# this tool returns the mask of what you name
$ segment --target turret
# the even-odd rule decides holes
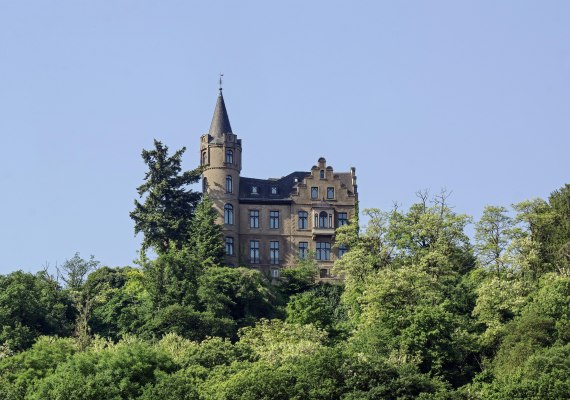
[[[209,132],[201,136],[200,149],[200,156],[201,164],[204,168],[202,185],[203,191],[212,201],[216,210],[219,214],[218,222],[222,225],[228,253],[227,264],[237,265],[237,257],[239,246],[239,232],[238,228],[239,216],[239,204],[238,200],[242,154],[241,140],[232,131],[221,88],[220,88]]]

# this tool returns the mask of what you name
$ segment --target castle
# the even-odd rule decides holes
[[[355,215],[358,196],[355,169],[339,173],[333,171],[324,158],[319,158],[318,163],[307,172],[294,172],[277,179],[259,179],[240,176],[242,164],[242,142],[232,131],[221,88],[220,89],[209,132],[200,137],[200,161],[203,168],[203,191],[212,201],[219,216],[218,222],[222,225],[226,251],[226,264],[234,266],[247,266],[258,269],[272,278],[278,278],[281,268],[295,264],[296,260],[314,253],[320,270],[319,279],[324,281],[338,279],[331,273],[332,263],[346,252],[346,247],[334,245],[335,229],[347,223]]]

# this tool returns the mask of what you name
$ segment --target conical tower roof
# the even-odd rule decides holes
[[[215,108],[211,124],[209,131],[209,135],[215,138],[222,138],[224,133],[233,133],[231,127],[224,100],[221,88],[220,91]]]

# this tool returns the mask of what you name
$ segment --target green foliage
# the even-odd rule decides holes
[[[65,287],[73,291],[80,291],[89,274],[93,271],[95,271],[100,263],[94,259],[93,255],[90,256],[89,260],[82,259],[77,251],[73,258],[65,261],[61,267],[58,267],[58,273],[65,285]]]
[[[304,292],[315,286],[316,278],[318,274],[318,267],[314,253],[309,253],[306,258],[297,260],[296,265],[282,270],[279,282],[279,288],[282,294],[287,298],[292,295]]]
[[[203,268],[220,265],[222,265],[224,260],[225,250],[222,232],[222,227],[218,224],[216,224],[217,214],[213,207],[213,203],[205,196],[197,207],[191,224],[189,242],[188,247],[193,259],[201,264]]]
[[[312,354],[322,347],[327,336],[326,332],[319,329],[311,325],[299,325],[289,323],[274,319],[276,320],[260,320],[256,326],[243,328],[240,332],[240,345],[244,346],[250,350],[258,359],[271,364],[278,364],[291,361],[303,356]]]
[[[159,310],[155,314],[142,329],[145,336],[161,337],[168,333],[173,333],[192,340],[202,340],[210,336],[230,337],[234,335],[236,330],[236,322],[230,318],[218,317],[210,312],[205,312],[195,311],[192,307],[173,304]]]
[[[70,334],[72,329],[72,322],[74,318],[71,298],[60,286],[45,273],[32,274],[18,271],[5,276],[0,276],[0,344],[4,344],[13,351],[18,351],[30,347],[35,339],[42,335],[56,335],[65,336]]]
[[[35,399],[344,399],[495,399],[516,398],[551,399],[570,397],[570,263],[568,220],[568,185],[552,194],[548,201],[536,200],[515,205],[516,215],[512,220],[503,207],[488,207],[476,227],[476,242],[473,250],[464,229],[470,218],[452,212],[445,191],[430,201],[425,193],[419,193],[420,201],[406,210],[366,210],[370,222],[361,233],[355,223],[337,229],[335,245],[345,244],[349,250],[334,266],[346,279],[343,285],[315,283],[316,263],[312,257],[283,272],[281,281],[272,287],[263,275],[253,269],[220,267],[223,245],[207,198],[199,205],[185,241],[169,239],[153,261],[142,254],[139,268],[102,268],[94,271],[85,279],[88,262],[76,255],[66,275],[68,289],[63,289],[46,274],[30,275],[20,271],[0,278],[0,398],[10,400]],[[75,311],[81,318],[86,333],[96,333],[86,341],[40,336],[71,335]]]
[[[144,236],[142,244],[143,250],[152,248],[159,253],[167,252],[172,246],[180,250],[189,240],[192,216],[201,195],[190,190],[186,187],[200,180],[201,168],[182,172],[181,163],[185,148],[176,151],[172,156],[168,156],[168,147],[155,139],[153,150],[142,150],[142,158],[149,168],[144,177],[145,182],[136,189],[140,197],[146,196],[143,204],[135,199],[135,209],[129,214],[135,222],[135,234],[142,232]]]
[[[0,398],[5,399],[18,399],[23,398],[26,392],[37,382],[46,376],[52,373],[59,364],[63,363],[75,354],[76,350],[75,342],[71,339],[59,339],[52,337],[44,336],[39,338],[29,350],[0,360]]]
[[[346,316],[343,308],[340,303],[343,286],[331,284],[321,284],[308,291],[294,295],[290,299],[286,306],[287,318],[287,322],[295,323],[303,325],[311,324],[326,331],[332,336],[336,336],[341,334],[344,327]]]
[[[53,373],[37,383],[33,390],[28,392],[28,399],[46,400],[53,399],[83,400],[88,399],[131,399],[139,397],[147,385],[154,385],[160,372],[169,373],[175,370],[173,362],[164,354],[157,351],[150,345],[140,341],[131,339],[103,349],[92,349],[78,354],[58,366]]]
[[[507,209],[503,207],[486,206],[483,215],[476,225],[476,231],[475,235],[476,243],[476,250],[480,261],[483,267],[493,270],[497,276],[501,276],[507,265],[505,258],[505,251],[511,239],[514,222],[506,213]]]
[[[247,268],[211,267],[204,272],[199,281],[198,296],[201,305],[206,311],[219,318],[230,318],[235,321],[239,327],[253,324],[258,319],[272,317],[274,312],[273,304],[275,297],[273,289],[262,274],[258,271]]]
[[[116,340],[125,335],[142,332],[142,328],[151,317],[152,305],[148,294],[140,284],[142,277],[141,271],[130,267],[122,268],[112,268],[104,267],[90,274],[85,286],[86,291],[97,295],[102,300],[94,304],[89,323],[93,334]]]
[[[143,285],[148,294],[154,309],[158,310],[169,305],[178,304],[185,306],[193,306],[197,301],[198,279],[202,271],[201,265],[192,256],[188,249],[184,248],[180,250],[173,247],[167,252],[163,252],[154,260],[142,259],[141,263],[144,274],[143,279]]]

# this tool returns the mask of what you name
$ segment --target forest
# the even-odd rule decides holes
[[[417,202],[408,208],[362,210],[364,225],[357,219],[336,230],[335,245],[346,245],[349,251],[333,265],[335,273],[344,277],[343,284],[318,283],[315,257],[298,260],[295,266],[283,270],[277,283],[254,269],[223,266],[225,246],[211,201],[190,187],[200,179],[201,170],[182,171],[181,164],[184,147],[170,155],[167,146],[155,140],[154,147],[141,153],[148,168],[131,215],[136,233],[142,235],[142,247],[135,265],[118,267],[102,266],[94,256],[83,258],[77,253],[56,268],[47,268],[35,274],[19,271],[0,276],[0,399],[68,399],[215,400],[246,399],[570,399],[570,183],[554,189],[548,199],[534,199],[507,206],[486,206],[480,220],[455,212],[448,193],[416,192]]]

